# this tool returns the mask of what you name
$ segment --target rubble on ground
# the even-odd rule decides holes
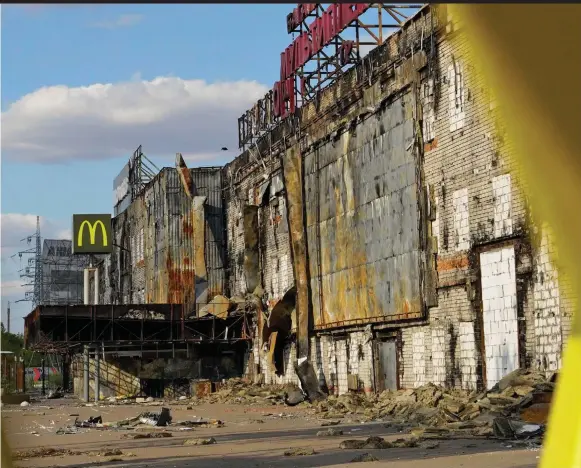
[[[287,457],[296,456],[305,456],[314,455],[316,454],[315,450],[311,447],[307,447],[303,448],[299,448],[286,450],[283,455]]]
[[[368,462],[379,461],[376,457],[368,453],[364,453],[364,454],[359,455],[352,459],[350,463]]]
[[[208,438],[189,439],[184,441],[183,445],[185,446],[189,446],[206,445],[216,444],[216,440],[212,437]]]
[[[293,395],[297,397],[298,393],[303,394],[297,386],[290,384],[282,386],[280,385],[257,385],[251,384],[243,379],[237,378],[233,378],[224,382],[218,391],[209,394],[198,401],[213,404],[236,404],[264,406],[271,405],[283,404],[285,399],[285,395]]]
[[[488,391],[478,393],[444,388],[431,383],[415,389],[395,391],[385,391],[379,394],[368,395],[353,393],[330,397],[311,406],[320,419],[357,419],[361,422],[384,420],[390,421],[385,427],[391,427],[412,429],[412,434],[419,439],[480,438],[516,439],[541,437],[554,384],[546,379],[543,374],[520,369],[509,374]],[[361,445],[361,441],[351,442],[347,441],[347,445]],[[329,421],[321,425],[331,425]]]

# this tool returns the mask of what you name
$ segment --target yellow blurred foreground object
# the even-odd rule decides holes
[[[4,427],[2,427],[1,436],[1,455],[0,453],[1,460],[1,468],[13,468],[12,458],[12,454],[10,449],[7,443],[5,434]]]
[[[449,15],[461,28],[469,40],[476,65],[484,74],[488,84],[499,102],[508,137],[513,144],[523,178],[521,184],[530,196],[534,212],[551,225],[559,255],[559,263],[576,292],[572,330],[565,347],[563,361],[551,410],[541,461],[540,468],[581,468],[581,333],[579,305],[581,287],[581,243],[579,239],[581,232],[581,78],[581,5],[535,4],[448,5]]]

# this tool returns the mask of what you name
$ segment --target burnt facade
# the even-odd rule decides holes
[[[196,316],[199,309],[213,299],[216,295],[225,293],[225,231],[223,211],[221,168],[198,168],[189,170],[193,189],[192,197],[186,191],[176,168],[163,168],[135,197],[125,209],[113,219],[114,252],[101,263],[99,304],[182,304],[186,316]]]
[[[231,294],[247,294],[250,276],[254,287],[258,275],[267,309],[258,325],[248,374],[269,382],[299,382],[293,364],[302,357],[301,339],[307,340],[308,355],[321,385],[338,394],[353,389],[368,391],[421,385],[430,382],[464,388],[490,387],[509,372],[523,365],[549,372],[559,368],[563,343],[570,329],[571,292],[557,272],[548,227],[533,223],[531,209],[517,184],[518,173],[493,100],[472,65],[461,27],[426,7],[321,95],[317,101],[306,104],[295,117],[286,120],[224,169]],[[304,232],[305,251],[292,239]],[[283,300],[287,291],[296,298],[292,305]],[[308,301],[301,303],[301,291],[305,292]],[[308,322],[306,336],[300,322]],[[292,214],[297,205],[303,213]]]
[[[201,308],[219,297],[231,304],[251,304],[248,321],[235,338],[246,343],[240,348],[245,376],[268,383],[299,382],[294,363],[310,362],[321,387],[333,393],[415,387],[429,382],[468,389],[490,387],[507,373],[522,366],[548,372],[559,369],[562,349],[570,330],[573,292],[554,262],[558,261],[547,226],[533,220],[534,207],[530,207],[518,184],[519,174],[494,101],[472,64],[462,26],[425,6],[395,33],[310,102],[275,127],[224,168],[185,169],[164,168],[116,212],[113,225],[116,248],[100,265],[99,304],[178,304],[182,321],[207,314]],[[116,200],[124,200],[126,191],[120,190]]]

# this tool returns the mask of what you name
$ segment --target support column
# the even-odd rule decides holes
[[[89,402],[89,394],[90,396],[89,389],[89,347],[85,344],[84,351],[84,388],[83,386],[84,398],[85,402]]]
[[[95,402],[97,403],[99,402],[100,390],[100,351],[99,347],[95,347],[95,373],[94,382]]]
[[[86,267],[84,270],[84,303],[85,305],[89,305],[90,300],[89,299],[89,290],[90,292],[89,285],[89,274],[90,270]]]
[[[96,305],[99,304],[99,272],[98,268],[96,268],[92,271],[94,271],[94,299],[93,303]]]

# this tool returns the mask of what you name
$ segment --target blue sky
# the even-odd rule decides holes
[[[71,87],[87,86],[96,83],[117,83],[131,80],[137,76],[145,81],[161,76],[173,76],[185,79],[203,79],[209,82],[222,81],[255,80],[266,85],[275,81],[278,70],[278,55],[290,41],[285,26],[285,15],[292,5],[95,5],[86,6],[31,8],[11,6],[2,6],[2,112],[20,98],[45,86],[64,85]],[[111,181],[129,154],[108,154],[87,163],[82,154],[58,164],[34,164],[8,160],[3,153],[2,212],[33,213],[64,220],[74,211],[111,211]],[[234,119],[223,123],[234,135],[237,123]],[[136,19],[115,27],[115,23],[125,16]],[[172,164],[172,160],[158,159],[159,164]],[[33,187],[44,187],[42,198]],[[89,188],[84,176],[88,174],[92,177]],[[130,143],[135,147],[142,142],[135,140]],[[23,190],[23,182],[31,189]]]
[[[221,165],[237,156],[237,118],[267,92],[279,75],[280,54],[293,40],[286,30],[286,16],[296,4],[164,5],[3,5],[1,14],[2,206],[2,319],[5,319],[6,302],[20,299],[24,293],[18,273],[20,261],[10,256],[26,246],[18,241],[34,232],[36,215],[40,215],[43,238],[69,238],[72,213],[111,212],[113,203],[112,182],[137,145],[160,167],[174,165],[176,151],[182,153],[190,166]],[[30,311],[30,302],[12,305],[13,329],[22,330],[22,317]]]

